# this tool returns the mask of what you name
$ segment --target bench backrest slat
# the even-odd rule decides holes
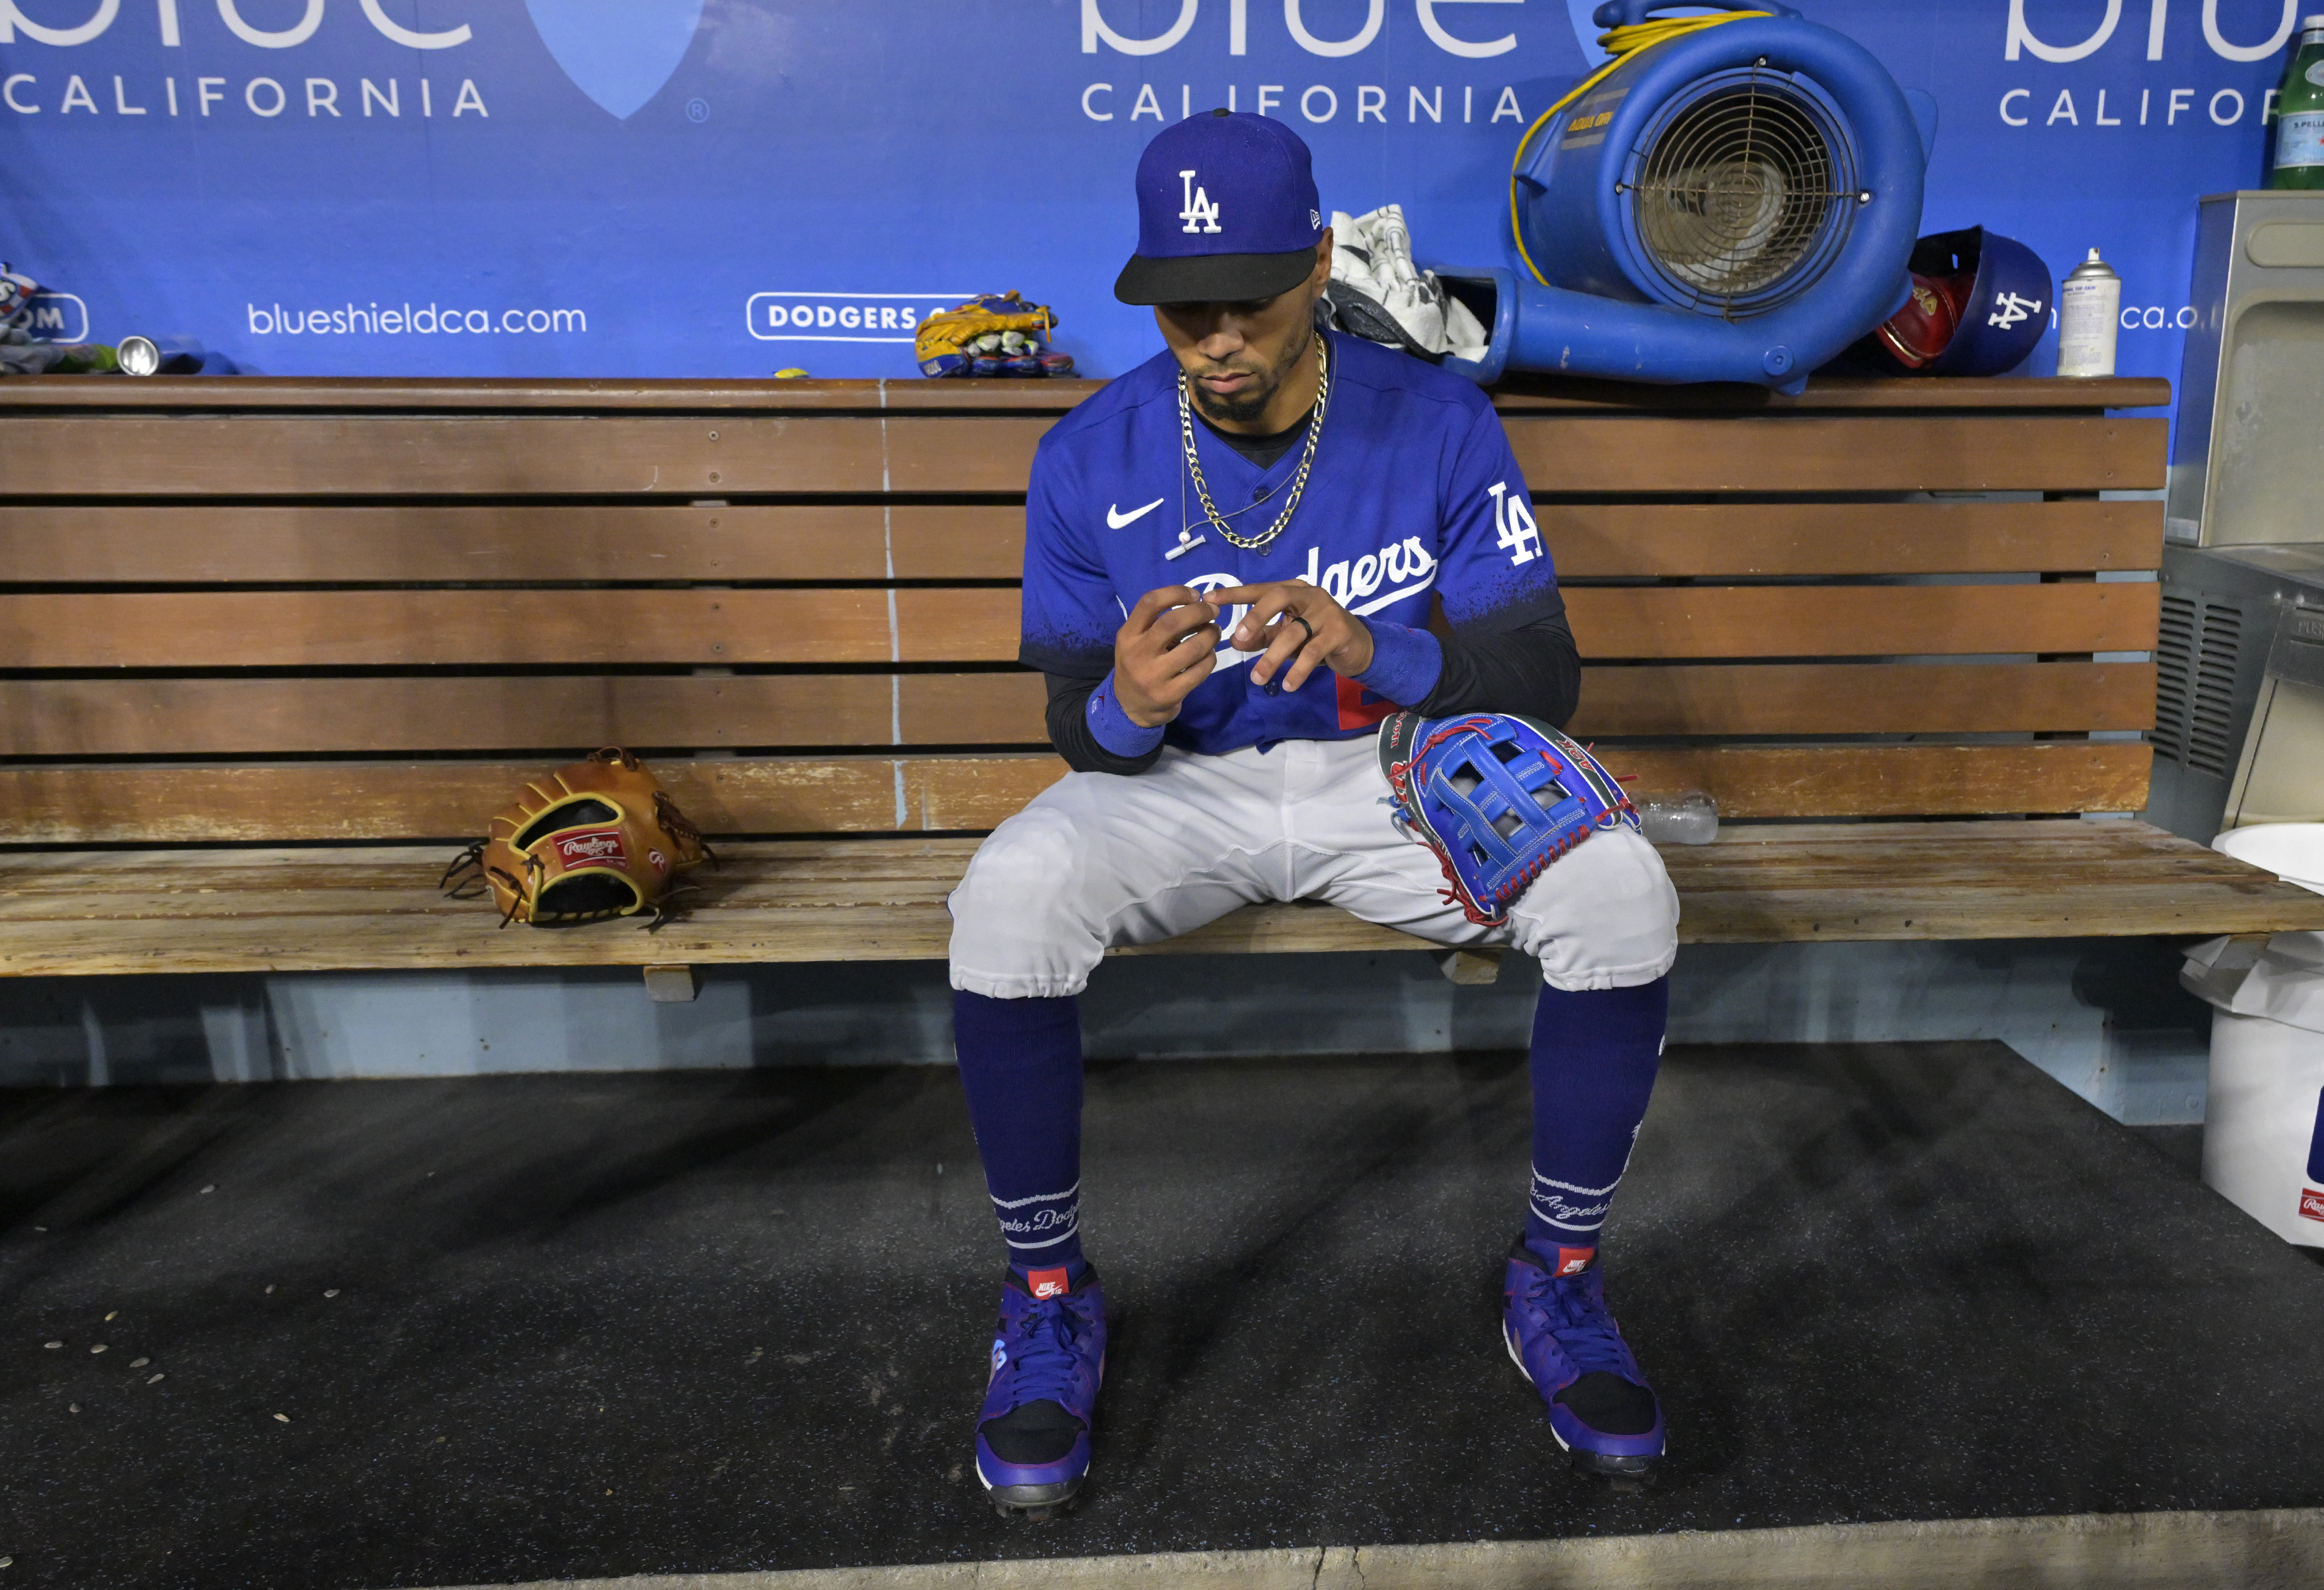
[[[84,843],[454,839],[478,832],[523,780],[540,772],[539,762],[429,760],[417,762],[246,764],[229,766],[26,767],[0,770],[12,839],[19,842]],[[2061,802],[2060,810],[2135,810],[2143,800],[2150,758],[2144,744],[2075,741],[1958,748],[1942,745],[1629,749],[1612,759],[1644,789],[1711,788],[1729,817],[1966,815],[2022,808],[2030,791]],[[1028,756],[663,758],[653,766],[689,815],[715,833],[922,832],[989,830],[1059,776],[1054,757]]]
[[[2112,651],[2149,646],[2159,618],[2159,587],[2150,584],[2072,584],[1999,585],[1574,587],[1565,594],[1576,636],[1588,635],[1587,656],[1601,658],[1714,658],[1996,654]]]
[[[424,505],[0,506],[0,584],[365,584],[512,582],[1017,580],[1023,562],[1023,510],[1014,504]],[[1752,577],[2153,569],[2160,556],[2161,504],[2088,501],[1934,503],[1822,502],[1679,504],[1550,500],[1536,509],[1563,578]]]
[[[2086,501],[1915,503],[1812,502],[1689,504],[1545,501],[1536,510],[1540,528],[1554,551],[1562,579],[1682,577],[1696,579],[2146,570],[2158,566],[2163,527],[2161,503]]]
[[[1013,662],[1019,650],[1019,596],[1009,589],[862,589],[290,591],[0,595],[0,668],[333,667],[684,664],[693,666]],[[1945,655],[2118,651],[2150,646],[2159,617],[2159,588],[2147,583],[2006,585],[1573,587],[1566,593],[1570,619],[1591,660]]]
[[[1047,418],[909,417],[527,418],[374,416],[186,418],[132,415],[12,418],[11,494],[31,497],[90,494],[201,496],[567,496],[1020,492]],[[1507,427],[1519,464],[1536,491],[1573,493],[2116,490],[2161,487],[2165,421],[2006,416],[1914,418],[1908,426],[1880,418],[1604,418],[1551,413],[1511,417]]]
[[[1786,665],[1606,667],[1588,670],[1573,732],[1590,737],[1820,736],[1855,734],[1973,734],[2138,730],[2153,723],[2156,673],[2153,663],[2054,663],[1898,666],[1858,663]]]
[[[0,584],[367,584],[1018,580],[1023,565],[1023,509],[1013,504],[937,505],[868,503],[836,505],[348,505],[0,506]]]
[[[466,752],[571,748],[596,739],[641,746],[788,748],[955,745],[1037,747],[1046,742],[1041,682],[1022,672],[864,674],[413,676],[362,679],[240,677],[21,680],[1,685],[0,756],[32,758]],[[1888,666],[1836,663],[1737,666],[1617,666],[1588,669],[1575,733],[1590,737],[1806,736],[2135,731],[2153,720],[2156,671],[2151,663]]]
[[[1603,418],[1524,416],[1507,422],[1513,448],[1533,490],[1598,493],[1952,491],[2097,491],[2162,487],[2165,421],[2024,417],[1919,418],[1908,426],[1876,418]]]
[[[976,674],[539,676],[512,676],[364,678],[166,678],[29,680],[6,686],[7,714],[0,723],[0,757],[277,756],[300,752],[371,755],[566,749],[597,740],[632,746],[740,747],[889,747],[892,744],[1045,745],[1042,682],[1020,671]]]

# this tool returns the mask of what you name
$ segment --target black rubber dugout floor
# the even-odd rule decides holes
[[[1613,1495],[1566,1470],[1496,1335],[1499,1254],[1516,1227],[1527,1155],[1521,1056],[1093,1066],[1085,1197],[1090,1240],[1114,1300],[1115,1337],[1092,1484],[1076,1514],[1048,1525],[1006,1524],[987,1511],[964,1459],[983,1372],[998,1255],[954,1074],[924,1067],[0,1094],[0,1555],[14,1557],[0,1586],[390,1586],[995,1557],[1621,1533],[1812,1522],[2324,1503],[2324,1269],[2240,1217],[2163,1151],[2106,1119],[1997,1044],[1674,1050],[1609,1232],[1616,1307],[1669,1407],[1674,1457],[1656,1492]]]

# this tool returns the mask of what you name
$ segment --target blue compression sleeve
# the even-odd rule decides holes
[[[1077,1003],[1072,997],[995,999],[965,991],[954,992],[954,1041],[961,1078],[991,1195],[1012,1264],[1022,1269],[1074,1268],[1082,1259],[1078,1231],[1083,1063]]]
[[[1402,707],[1416,708],[1434,692],[1443,674],[1443,650],[1437,638],[1428,631],[1374,620],[1368,624],[1375,646],[1371,666],[1356,678],[1366,689]]]
[[[1535,1113],[1532,1185],[1526,1223],[1526,1245],[1559,1272],[1572,1258],[1586,1259],[1599,1245],[1600,1227],[1627,1165],[1656,1078],[1667,1017],[1668,977],[1639,987],[1575,993],[1545,986],[1540,993],[1530,1051]]]
[[[1115,756],[1128,759],[1144,757],[1161,743],[1166,731],[1161,727],[1144,728],[1129,718],[1115,694],[1111,673],[1092,692],[1084,712],[1093,735],[1102,749]]]

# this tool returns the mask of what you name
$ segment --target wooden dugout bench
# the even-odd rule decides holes
[[[1040,679],[1016,667],[1022,494],[1036,440],[1093,382],[645,382],[37,378],[0,381],[0,975],[641,964],[659,997],[687,997],[700,964],[942,957],[950,924],[942,903],[976,840],[1064,771],[1045,743]],[[2234,933],[2324,927],[2324,899],[2130,819],[2146,802],[2163,508],[2098,494],[2163,483],[2164,422],[2107,412],[2167,402],[2163,381],[1818,381],[1803,394],[1543,383],[1497,397],[1565,588],[1587,672],[1575,728],[1637,792],[1703,788],[1727,823],[1714,846],[1666,850],[1690,942]],[[614,742],[644,753],[725,858],[685,915],[650,936],[628,924],[501,932],[489,907],[439,898],[438,871],[529,773]],[[1251,907],[1155,951],[1371,951],[1423,945],[1323,907]]]

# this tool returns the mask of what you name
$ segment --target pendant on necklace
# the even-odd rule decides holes
[[[1192,536],[1187,529],[1182,528],[1177,545],[1164,553],[1166,561],[1174,561],[1204,542],[1207,538]]]

